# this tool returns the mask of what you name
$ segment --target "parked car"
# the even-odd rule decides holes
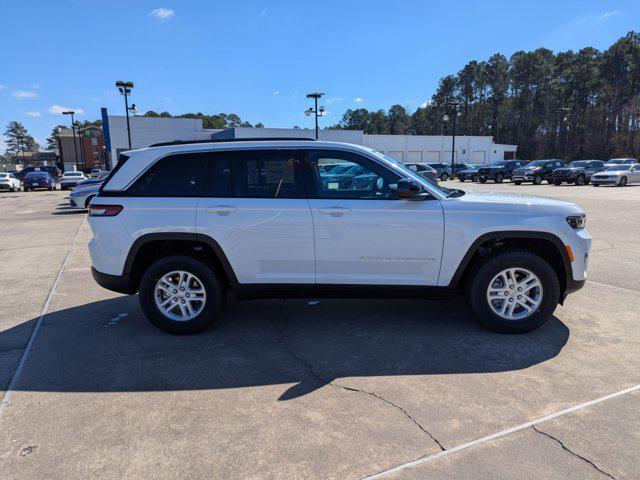
[[[603,171],[592,175],[591,182],[594,186],[607,185],[615,185],[623,187],[632,183],[640,183],[640,164],[623,164],[615,165],[615,164],[608,167]]]
[[[100,168],[93,168],[90,173],[90,178],[100,178],[101,172],[102,172]]]
[[[28,166],[17,172],[16,175],[22,182],[28,173],[35,172],[47,172],[52,177],[55,182],[59,181],[62,175],[62,171],[58,167],[54,166]]]
[[[428,163],[429,166],[436,170],[438,178],[443,181],[448,180],[451,176],[452,171],[451,164],[443,163]]]
[[[606,164],[608,166],[612,165],[629,164],[634,164],[638,161],[634,158],[615,158],[607,161]]]
[[[13,173],[5,172],[0,172],[0,189],[7,189],[12,192],[20,189],[21,185],[20,181]]]
[[[479,171],[480,165],[471,164],[467,164],[465,168],[457,172],[458,179],[462,182],[469,180],[473,182],[479,182],[480,178],[478,171]]]
[[[445,188],[420,176],[392,158],[366,147],[332,142],[296,140],[254,140],[250,147],[243,143],[226,141],[195,144],[169,144],[127,152],[89,205],[89,223],[94,235],[89,244],[93,276],[102,287],[129,294],[138,292],[142,310],[154,325],[173,334],[187,334],[201,331],[213,323],[223,307],[227,291],[232,290],[238,299],[302,297],[421,297],[465,293],[476,316],[484,326],[502,332],[525,332],[539,327],[551,317],[558,302],[584,285],[591,238],[585,228],[585,211],[572,203],[539,197],[477,193]],[[326,184],[321,173],[322,165],[347,161],[378,178],[365,189]]]
[[[506,179],[511,179],[514,169],[524,166],[524,161],[520,160],[502,160],[493,162],[485,166],[481,166],[478,170],[479,180],[482,183],[486,183],[487,180],[491,180],[497,183],[501,183]]]
[[[603,171],[605,168],[605,163],[600,160],[580,160],[576,161],[573,161],[564,167],[554,170],[552,177],[554,185],[558,186],[565,182],[569,184],[583,185],[588,184],[593,174]]]
[[[564,166],[564,161],[557,159],[549,159],[545,160],[536,160],[529,163],[523,167],[514,170],[512,176],[512,180],[514,184],[519,185],[524,182],[531,182],[535,185],[541,184],[543,180],[549,183],[553,183],[553,171]]]
[[[405,166],[424,178],[437,182],[438,178],[438,174],[436,170],[432,167],[427,164],[421,163],[407,163]]]
[[[31,190],[39,189],[43,189],[54,190],[56,186],[56,183],[53,177],[46,171],[33,171],[26,174],[23,181],[23,189],[25,192]]]
[[[64,173],[60,181],[61,189],[63,190],[75,187],[78,183],[88,179],[82,172],[78,171],[68,171]]]
[[[86,183],[82,185],[79,185],[72,190],[69,195],[69,201],[72,208],[84,209],[88,208],[90,202],[98,192],[104,180],[98,180],[91,183]]]
[[[84,186],[88,186],[96,184],[101,184],[104,180],[104,178],[96,179],[90,179],[92,178],[85,180],[78,183],[74,188],[79,188]]]

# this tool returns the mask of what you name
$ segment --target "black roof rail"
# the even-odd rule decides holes
[[[316,141],[316,139],[303,137],[252,137],[250,138],[217,139],[199,140],[180,140],[156,143],[149,146],[150,147],[154,147],[178,145],[193,144],[216,143],[258,141]]]

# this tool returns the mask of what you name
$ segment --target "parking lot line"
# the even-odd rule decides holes
[[[420,464],[426,463],[436,459],[468,448],[521,430],[544,422],[597,404],[632,392],[640,390],[640,384],[579,404],[539,418],[477,439],[428,456],[422,457],[407,463],[393,467],[363,478],[363,480],[371,480],[381,478],[389,474],[398,472]]]
[[[73,241],[53,283],[34,328],[17,367],[0,405],[0,421],[1,421],[5,410],[11,401],[12,394],[28,357],[43,320],[47,313],[52,299],[60,279],[70,258],[79,237],[80,232],[84,223],[84,218],[79,226]]]
[[[589,283],[606,287],[632,293],[636,293],[636,294],[640,293],[640,291],[632,290],[607,284],[602,283],[589,280],[587,280],[587,283]]]

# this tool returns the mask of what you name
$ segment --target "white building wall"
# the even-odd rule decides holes
[[[287,137],[314,138],[316,132],[312,129],[265,128],[239,128],[220,130],[202,128],[202,119],[130,117],[132,148],[143,148],[155,143],[179,140],[204,140],[211,139],[213,135],[219,134],[225,138]],[[364,145],[389,155],[402,162],[447,163],[451,162],[452,136],[402,135],[365,135],[362,131],[346,130],[319,130],[319,140],[342,142]],[[456,136],[455,147],[456,161],[466,163],[486,163],[504,159],[505,152],[511,152],[514,157],[517,147],[513,145],[494,144],[491,136]],[[117,158],[117,152],[128,149],[126,122],[125,116],[109,116],[112,153],[112,158]]]

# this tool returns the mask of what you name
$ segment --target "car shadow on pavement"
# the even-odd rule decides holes
[[[486,331],[477,325],[461,300],[324,300],[315,305],[303,300],[237,302],[231,299],[216,325],[196,336],[172,336],[155,329],[140,312],[136,296],[123,296],[57,311],[47,314],[16,387],[20,391],[108,392],[170,391],[237,388],[270,385],[292,385],[280,397],[280,401],[295,398],[347,377],[466,374],[509,371],[527,368],[555,357],[568,341],[569,328],[555,316],[538,330],[522,335],[503,335]],[[16,339],[11,329],[0,333],[0,350]]]

